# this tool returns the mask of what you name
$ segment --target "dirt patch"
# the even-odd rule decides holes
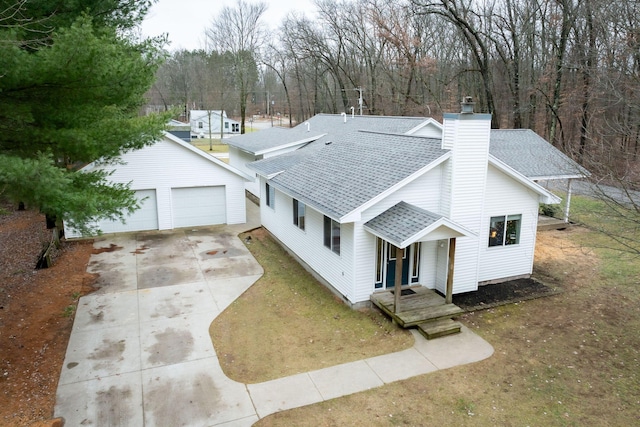
[[[48,425],[56,425],[49,420],[53,415],[57,385],[69,337],[78,298],[92,290],[94,276],[86,272],[87,264],[93,248],[91,241],[64,242],[61,250],[56,253],[54,267],[35,271],[35,264],[43,243],[49,242],[51,235],[46,229],[44,215],[30,211],[18,211],[11,205],[1,204],[10,213],[0,216],[0,343],[1,352],[0,369],[0,425],[7,426]]]

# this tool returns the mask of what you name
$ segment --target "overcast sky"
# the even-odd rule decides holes
[[[142,31],[145,36],[157,36],[168,32],[170,41],[169,50],[175,50],[180,48],[191,50],[204,47],[204,33],[214,17],[219,13],[224,6],[234,7],[238,0],[159,0],[151,9],[142,25]],[[303,12],[309,17],[313,16],[314,5],[311,0],[267,0],[268,8],[264,16],[264,21],[275,30],[287,13],[293,11]],[[252,0],[246,0],[249,4]]]

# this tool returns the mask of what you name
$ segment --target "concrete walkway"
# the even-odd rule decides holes
[[[256,206],[247,201],[249,223],[238,226],[225,226],[171,231],[113,235],[97,239],[94,246],[103,252],[91,256],[89,271],[99,273],[99,290],[80,299],[57,391],[55,417],[64,417],[67,426],[250,426],[259,419],[272,413],[362,391],[406,378],[485,359],[493,353],[491,345],[464,327],[461,334],[430,341],[415,333],[415,346],[403,351],[257,384],[244,385],[227,378],[222,371],[208,333],[210,322],[262,276],[262,269],[237,236],[241,231],[259,226]]]

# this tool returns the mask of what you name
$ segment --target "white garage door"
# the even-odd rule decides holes
[[[104,221],[100,222],[99,227],[103,233],[109,233],[133,231],[152,230],[158,230],[157,202],[155,189],[150,190],[137,190],[135,193],[141,207],[127,218],[125,224],[119,221]]]
[[[218,224],[222,224],[226,222],[226,207],[225,186],[212,186],[209,187],[176,188],[172,189],[172,207],[174,227],[176,228],[194,226],[200,226]]]

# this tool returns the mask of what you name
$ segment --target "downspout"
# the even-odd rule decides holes
[[[568,179],[567,192],[566,202],[564,214],[564,222],[567,223],[569,222],[570,207],[571,203],[572,191],[572,179]]]

